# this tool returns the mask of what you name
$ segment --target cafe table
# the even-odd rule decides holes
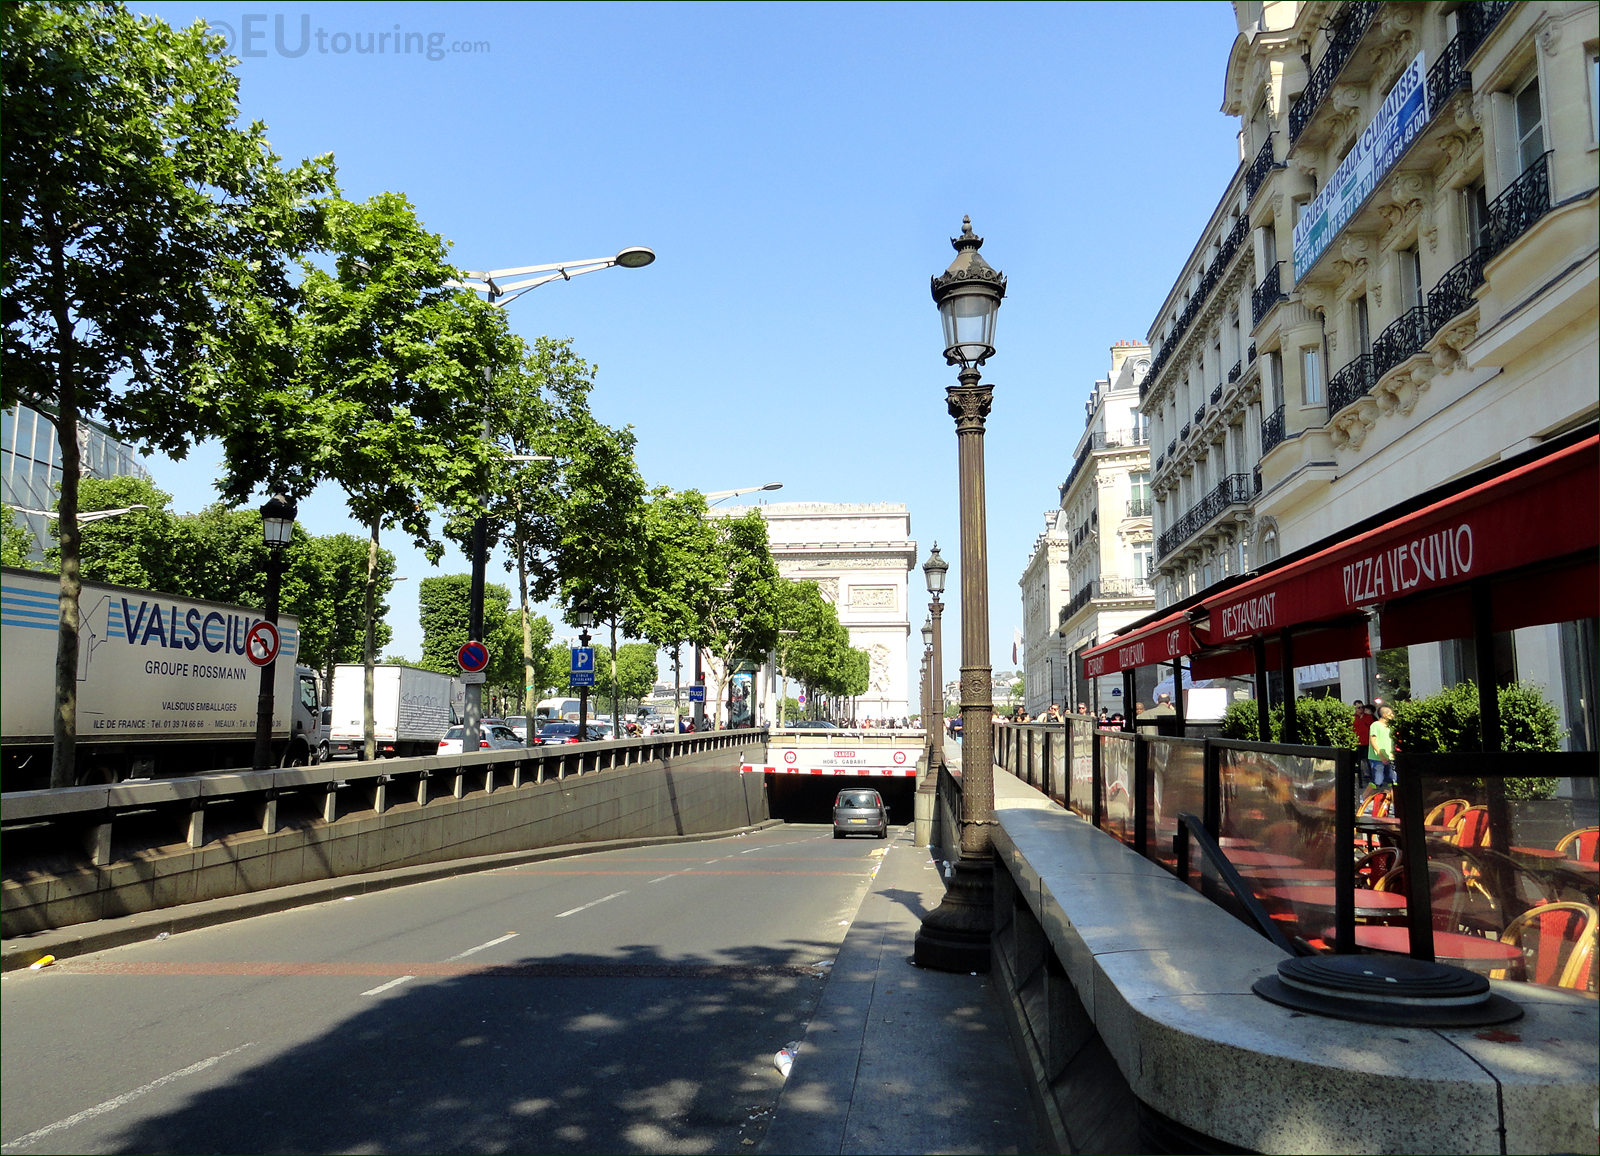
[[[1519,946],[1474,935],[1438,930],[1433,931],[1435,961],[1484,972],[1505,969],[1522,960],[1523,952]],[[1405,955],[1410,951],[1409,929],[1405,926],[1364,924],[1355,927],[1355,943],[1361,949]],[[1329,928],[1325,935],[1331,942],[1334,932]]]
[[[1405,915],[1407,901],[1405,895],[1401,893],[1354,888],[1354,913],[1357,918],[1392,918]],[[1293,905],[1314,907],[1332,910],[1336,903],[1337,888],[1332,884],[1286,885],[1268,890],[1265,894]]]

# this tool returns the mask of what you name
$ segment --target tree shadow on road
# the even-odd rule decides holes
[[[225,1086],[196,1094],[177,1110],[139,1122],[111,1140],[122,1152],[518,1152],[741,1152],[759,1140],[783,1082],[771,1058],[786,1042],[800,1037],[817,1003],[825,971],[807,965],[835,955],[836,943],[789,941],[702,956],[669,958],[653,946],[633,945],[602,956],[564,955],[420,976],[389,992],[358,997],[366,1006],[319,1037],[240,1070]],[[326,977],[306,977],[284,985],[289,998],[292,984],[335,982]]]

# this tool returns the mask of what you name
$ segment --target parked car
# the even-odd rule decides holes
[[[522,748],[526,745],[509,726],[501,722],[482,720],[480,726],[479,749],[511,749]],[[441,755],[462,753],[465,730],[464,726],[453,726],[440,739],[437,754]]]
[[[849,788],[839,792],[835,801],[833,813],[833,835],[835,839],[843,838],[850,834],[863,833],[874,834],[879,838],[887,838],[888,815],[887,808],[877,790],[862,788]]]
[[[580,742],[577,722],[563,720],[554,720],[541,728],[536,739],[538,745],[547,745]],[[587,728],[587,741],[596,741],[609,737],[603,728],[590,724]]]

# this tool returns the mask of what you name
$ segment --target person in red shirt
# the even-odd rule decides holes
[[[1371,784],[1370,753],[1370,731],[1374,719],[1370,708],[1360,700],[1356,700],[1353,704],[1355,712],[1351,723],[1356,735],[1358,767],[1366,781]]]

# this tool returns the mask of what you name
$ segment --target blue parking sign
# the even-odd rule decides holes
[[[589,687],[595,684],[594,658],[595,653],[592,647],[578,647],[571,650],[571,672],[570,685],[574,687]]]

